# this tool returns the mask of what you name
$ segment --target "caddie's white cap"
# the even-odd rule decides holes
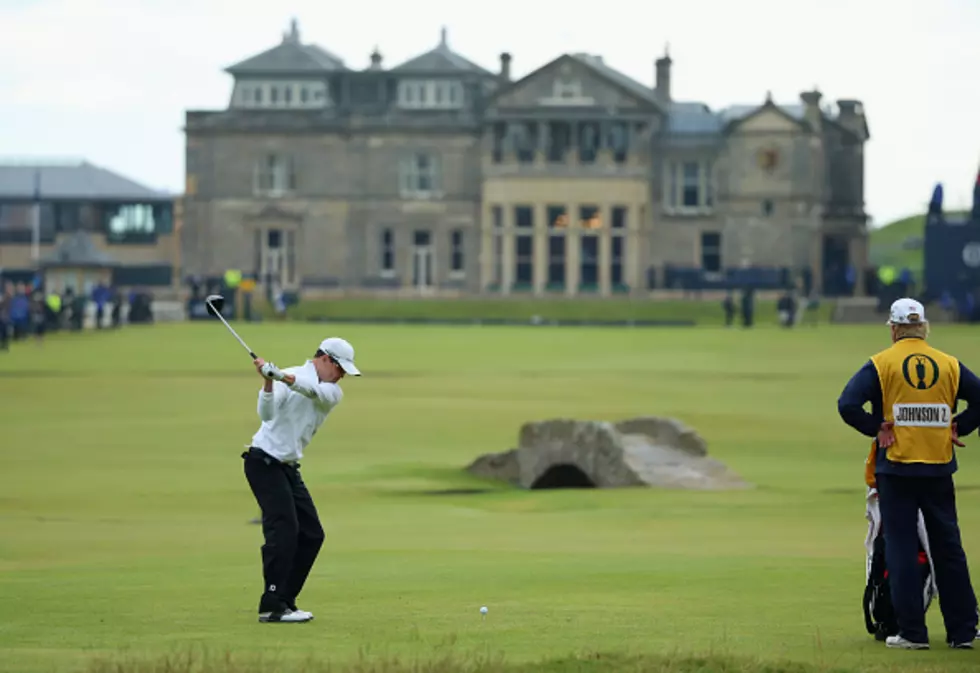
[[[900,298],[892,303],[890,311],[890,316],[887,324],[896,325],[922,324],[927,322],[923,305],[919,302],[910,298]]]
[[[362,372],[354,365],[354,349],[348,341],[338,337],[331,337],[322,341],[319,346],[319,350],[333,358],[347,374],[354,376],[360,376]]]

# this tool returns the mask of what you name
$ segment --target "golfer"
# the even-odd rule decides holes
[[[354,350],[346,340],[332,336],[322,342],[311,360],[300,366],[282,370],[260,358],[254,360],[255,368],[266,381],[258,395],[258,414],[262,422],[247,451],[243,453],[245,476],[261,510],[264,541],[262,552],[264,587],[258,608],[260,622],[307,622],[313,618],[312,613],[297,609],[296,602],[324,540],[324,533],[313,501],[300,475],[299,462],[303,457],[303,451],[331,411],[344,397],[338,382],[346,375],[361,376],[354,362]]]
[[[899,632],[886,638],[886,647],[906,649],[929,649],[929,644],[918,563],[918,511],[922,513],[933,560],[948,646],[959,649],[971,649],[978,634],[978,608],[960,536],[953,478],[957,465],[953,446],[963,446],[959,439],[980,427],[980,381],[963,363],[925,342],[930,330],[922,304],[904,297],[892,303],[889,321],[892,346],[872,356],[847,384],[838,401],[838,413],[847,424],[874,440],[874,474],[877,487],[891,596]],[[966,401],[970,407],[957,416],[953,416],[958,398]],[[866,402],[872,403],[870,414],[863,409]]]

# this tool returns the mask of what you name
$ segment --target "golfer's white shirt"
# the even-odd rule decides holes
[[[251,446],[257,447],[281,461],[297,461],[303,458],[303,451],[331,411],[343,398],[343,391],[338,384],[319,381],[314,364],[310,360],[305,365],[284,369],[283,373],[295,375],[296,380],[292,387],[280,381],[273,382],[273,392],[259,391],[257,410],[262,423],[252,439]]]

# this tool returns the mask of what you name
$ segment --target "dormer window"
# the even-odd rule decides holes
[[[314,109],[326,107],[331,103],[326,82],[318,81],[264,81],[248,80],[237,82],[233,96],[233,107],[248,109]]]
[[[410,109],[457,109],[462,107],[464,98],[462,83],[458,81],[436,79],[438,80],[404,80],[399,83],[398,98],[399,107]]]

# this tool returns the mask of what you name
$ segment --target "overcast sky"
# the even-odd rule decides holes
[[[674,66],[672,87],[676,99],[703,101],[715,109],[734,103],[761,103],[770,89],[777,102],[796,102],[801,91],[817,86],[827,99],[854,98],[864,101],[872,136],[867,148],[866,208],[878,224],[923,209],[937,180],[944,183],[948,207],[968,205],[980,155],[980,0],[603,0],[594,4],[551,0],[496,0],[478,3],[443,0],[340,2],[307,0],[0,0],[0,156],[81,156],[152,187],[176,191],[183,189],[183,111],[225,107],[232,83],[222,68],[277,44],[292,17],[298,18],[302,40],[315,42],[344,58],[350,67],[364,68],[376,44],[390,67],[436,45],[442,25],[448,29],[450,47],[495,72],[500,51],[512,52],[514,76],[518,78],[564,52],[586,51],[603,55],[608,64],[652,86],[655,60],[669,41]]]

